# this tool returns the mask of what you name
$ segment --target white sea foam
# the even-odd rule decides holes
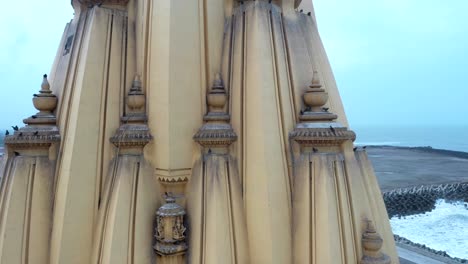
[[[446,251],[449,256],[468,259],[468,203],[459,202],[453,203],[448,203],[444,200],[437,200],[435,209],[427,213],[403,217],[401,219],[394,217],[390,220],[393,232],[398,235],[406,238],[416,243],[424,244],[428,247],[438,250]]]

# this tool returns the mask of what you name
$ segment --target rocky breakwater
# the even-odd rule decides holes
[[[435,208],[435,204],[438,199],[444,199],[448,202],[453,201],[461,201],[468,202],[468,182],[462,183],[438,185],[425,186],[392,190],[384,193],[383,196],[389,217],[391,218],[395,216],[399,217],[429,212]]]
[[[463,183],[449,184],[425,186],[409,188],[398,189],[382,193],[389,217],[402,217],[412,215],[421,214],[432,211],[435,207],[437,200],[442,199],[448,202],[454,202],[459,201],[468,202],[468,182]],[[445,251],[437,250],[427,247],[426,245],[413,242],[399,235],[394,235],[396,243],[404,244],[424,250],[430,253],[438,255],[452,260],[459,263],[468,263],[468,260],[449,256]]]

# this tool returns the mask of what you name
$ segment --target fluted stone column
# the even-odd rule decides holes
[[[94,241],[92,263],[97,264],[151,264],[154,257],[152,251],[152,236],[154,213],[160,203],[161,194],[157,180],[153,176],[153,168],[145,159],[143,152],[144,148],[153,138],[146,123],[147,119],[145,110],[146,98],[142,90],[140,78],[136,76],[126,99],[128,110],[121,120],[122,124],[110,140],[115,145],[116,158],[111,163],[104,187],[104,191],[99,206],[98,219],[94,235]]]
[[[196,161],[188,190],[188,207],[190,228],[189,257],[189,263],[200,263],[209,264],[224,263],[228,264],[249,263],[249,258],[247,234],[241,187],[236,160],[230,155],[229,146],[238,138],[230,124],[230,117],[225,110],[227,99],[225,88],[220,76],[218,75],[211,90],[207,95],[208,111],[204,118],[205,123],[195,135],[193,139],[202,146],[202,154],[201,159]]]
[[[0,198],[0,245],[0,263],[17,264],[46,264],[50,263],[50,231],[52,227],[52,211],[55,181],[55,163],[58,145],[60,141],[60,137],[53,112],[57,104],[57,98],[51,91],[45,74],[40,93],[34,95],[33,101],[35,108],[39,110],[38,113],[24,120],[26,126],[21,128],[14,127],[15,133],[5,138],[7,156],[5,172],[2,179]]]

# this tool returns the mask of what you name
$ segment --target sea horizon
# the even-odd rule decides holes
[[[355,141],[355,145],[360,146],[383,146],[406,147],[430,147],[436,149],[453,151],[468,152],[468,125],[434,125],[408,126],[370,125],[357,125],[350,128],[357,133],[357,137]]]

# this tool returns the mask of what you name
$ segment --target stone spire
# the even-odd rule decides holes
[[[362,244],[364,251],[364,253],[360,263],[363,264],[390,264],[391,262],[390,257],[384,254],[380,251],[383,244],[383,240],[379,234],[378,234],[372,221],[367,220],[367,226],[365,231],[362,236]]]
[[[57,98],[50,89],[50,85],[47,78],[44,74],[40,92],[33,95],[33,105],[39,112],[22,121],[27,125],[18,130],[13,135],[5,137],[5,144],[14,148],[43,147],[50,147],[52,144],[60,141],[60,137],[58,129],[56,126],[56,118],[53,112],[57,105]]]
[[[206,148],[214,148],[212,149],[226,148],[234,142],[237,138],[237,136],[233,130],[230,121],[230,115],[224,110],[227,100],[227,96],[223,82],[219,73],[218,73],[211,89],[207,96],[208,112],[204,117],[205,123],[194,136],[194,140],[202,146]]]
[[[303,95],[303,100],[305,108],[301,113],[299,118],[300,122],[290,134],[290,138],[305,147],[332,146],[337,146],[347,140],[355,140],[355,133],[351,131],[336,121],[337,115],[330,113],[328,108],[324,107],[328,100],[328,94],[323,88],[317,71],[314,71],[312,82],[310,86],[306,90]]]
[[[147,125],[147,117],[145,111],[146,98],[141,88],[142,86],[139,75],[136,75],[126,99],[126,103],[129,109],[129,111],[121,119],[122,124],[114,135],[110,140],[114,145],[120,149],[130,150],[131,149],[138,150],[138,153],[142,151],[144,146],[150,142],[153,138]]]

